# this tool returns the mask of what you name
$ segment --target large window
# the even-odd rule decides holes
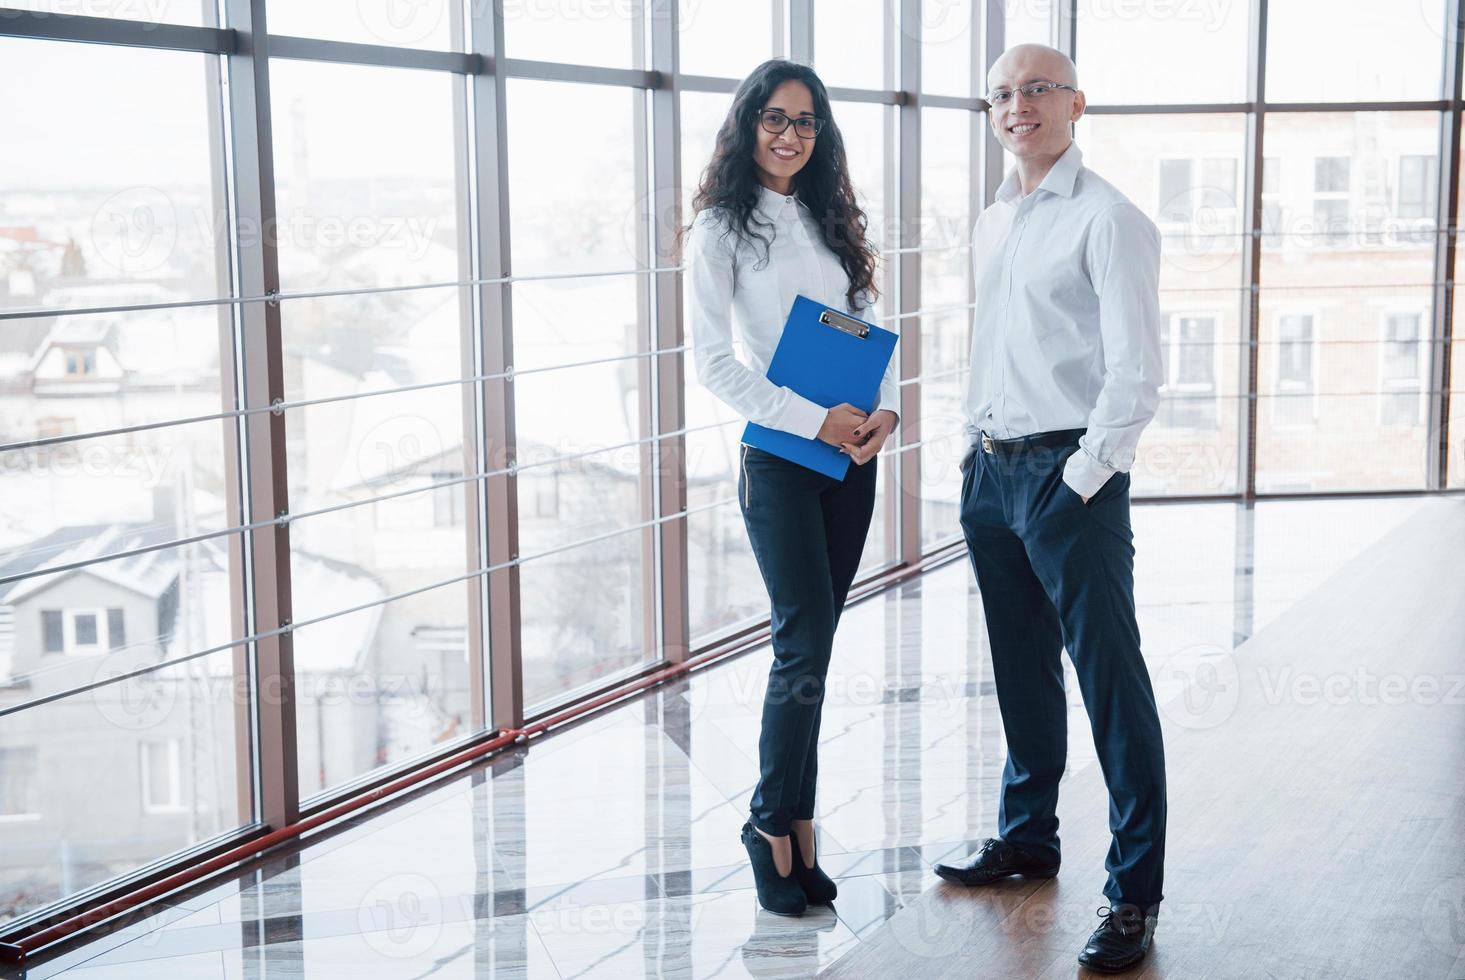
[[[1435,216],[1402,218],[1393,177],[1399,172],[1401,156],[1425,161],[1409,166],[1429,171],[1436,165],[1441,116],[1435,111],[1269,112],[1265,128],[1267,156],[1275,162],[1273,192],[1281,218],[1259,265],[1257,484],[1259,492],[1424,488],[1430,442],[1428,426],[1411,422],[1428,411],[1425,352],[1432,302],[1436,239]]]
[[[1161,232],[1162,402],[1134,464],[1136,497],[1465,487],[1465,338],[1445,344],[1436,269],[1460,220],[1438,214],[1461,151],[1439,139],[1462,110],[1458,91],[1444,92],[1444,0],[1427,0],[1408,18],[1363,0],[1271,3],[1262,33],[1244,3],[1169,10],[1085,0],[1009,3],[798,0],[583,4],[259,0],[270,32],[241,44],[240,25],[215,20],[250,3],[77,4],[42,0],[0,18],[4,194],[0,196],[0,791],[0,940],[117,887],[144,868],[176,866],[265,824],[283,824],[463,745],[717,645],[767,620],[768,602],[736,501],[741,420],[695,382],[674,241],[739,79],[774,55],[811,63],[835,91],[833,110],[880,265],[875,321],[897,332],[905,427],[881,457],[882,481],[859,580],[959,543],[957,516],[972,308],[971,229],[1003,165],[978,108],[996,23],[1005,43],[1077,39],[1080,82],[1093,109],[1074,129],[1086,163],[1152,216]],[[219,31],[155,32],[144,20]]]

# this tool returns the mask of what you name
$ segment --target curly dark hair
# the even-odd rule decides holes
[[[794,193],[818,220],[823,240],[837,256],[850,281],[846,296],[851,310],[860,310],[859,294],[864,290],[870,303],[880,296],[876,283],[876,251],[867,241],[868,217],[856,202],[841,132],[834,120],[826,88],[813,69],[782,58],[763,62],[741,82],[716,137],[713,155],[703,171],[691,206],[693,221],[679,230],[679,244],[704,209],[720,207],[729,218],[729,232],[750,245],[755,239],[763,244],[763,257],[757,267],[767,263],[771,239],[756,229],[774,227],[754,215],[760,189],[754,157],[760,115],[777,86],[790,79],[804,83],[812,94],[815,116],[825,120],[806,165],[794,176]]]

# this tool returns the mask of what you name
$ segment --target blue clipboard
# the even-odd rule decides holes
[[[789,388],[826,409],[846,402],[870,414],[877,404],[880,384],[897,342],[897,335],[801,295],[797,294],[766,374],[770,382]],[[740,441],[838,480],[844,480],[851,458],[835,446],[749,422]]]

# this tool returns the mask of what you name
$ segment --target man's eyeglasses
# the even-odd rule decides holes
[[[1035,81],[1012,89],[1006,88],[998,88],[989,93],[984,100],[990,106],[1002,106],[1009,103],[1016,92],[1020,92],[1027,98],[1031,100],[1040,99],[1056,89],[1064,89],[1076,92],[1076,87],[1071,85],[1049,81]]]
[[[762,112],[760,118],[760,124],[765,131],[775,135],[783,133],[792,121],[797,137],[804,139],[814,139],[823,128],[825,121],[814,117],[803,117],[793,120],[780,111],[769,109]]]

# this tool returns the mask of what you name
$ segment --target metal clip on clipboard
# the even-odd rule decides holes
[[[861,339],[868,339],[869,326],[862,321],[842,314],[835,311],[826,309],[820,313],[818,320],[822,324],[829,326]]]

